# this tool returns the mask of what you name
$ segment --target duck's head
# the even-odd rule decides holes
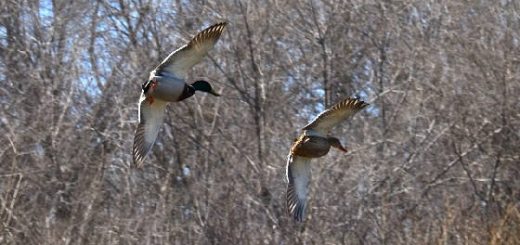
[[[215,96],[220,96],[212,87],[209,82],[208,82],[204,80],[197,80],[190,85],[196,90],[204,92],[209,93]]]
[[[338,138],[332,137],[328,137],[328,141],[331,146],[336,148],[346,153],[347,152],[348,152],[346,148],[342,145]]]

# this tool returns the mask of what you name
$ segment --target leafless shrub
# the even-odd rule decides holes
[[[450,2],[394,1],[390,3],[359,1],[175,1],[29,1],[0,1],[0,244],[325,244],[519,244],[519,225],[520,123],[519,40],[518,3],[514,1]],[[170,105],[162,132],[143,170],[130,168],[132,136],[137,122],[137,101],[141,84],[156,64],[198,30],[222,19],[231,24],[210,56],[194,68],[190,76],[207,75],[224,96],[216,98],[198,94],[184,102]],[[359,96],[372,105],[333,132],[352,149],[346,156],[334,151],[314,164],[311,203],[305,224],[294,224],[284,210],[286,154],[300,127],[327,106],[346,96]]]

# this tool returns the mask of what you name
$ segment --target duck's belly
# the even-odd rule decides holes
[[[153,90],[152,96],[157,98],[161,100],[172,102],[178,101],[182,94],[186,85],[185,83],[179,80],[175,80],[170,79],[166,80],[160,80],[157,82],[157,86],[154,91]]]
[[[298,140],[298,142],[291,150],[295,155],[304,157],[315,158],[321,157],[327,154],[330,149],[330,145],[327,139],[322,137],[314,136],[304,136]]]

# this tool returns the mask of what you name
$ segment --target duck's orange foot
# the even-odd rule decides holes
[[[156,89],[158,85],[157,81],[154,79],[153,81],[152,79],[151,86],[150,84],[152,91]]]
[[[151,96],[147,98],[148,101],[150,105],[153,104],[154,100],[155,99]]]

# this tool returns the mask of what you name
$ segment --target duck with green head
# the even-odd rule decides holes
[[[139,102],[139,123],[135,133],[133,148],[133,159],[135,166],[141,167],[147,154],[149,153],[158,135],[159,131],[164,119],[165,109],[168,102],[175,102],[184,100],[194,95],[196,91],[206,92],[215,96],[220,96],[214,90],[208,81],[199,79],[190,84],[186,83],[186,78],[188,70],[201,61],[213,47],[220,37],[225,28],[227,23],[222,22],[213,25],[200,32],[191,39],[189,43],[174,51],[160,64],[151,72],[148,80],[142,84],[142,91]]]

